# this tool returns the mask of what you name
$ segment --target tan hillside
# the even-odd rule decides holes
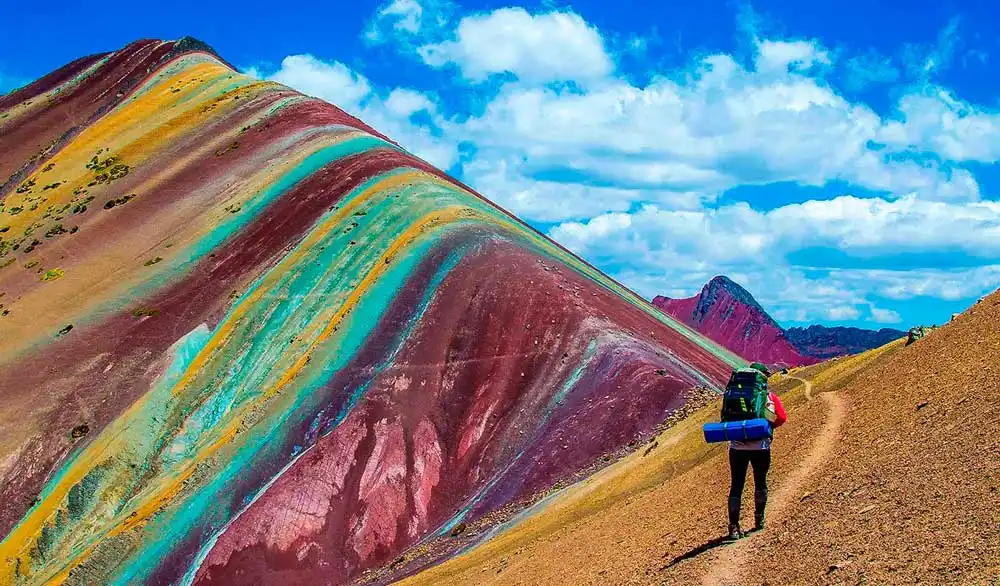
[[[530,517],[471,552],[415,576],[404,584],[985,584],[1000,583],[1000,293],[995,293],[915,344],[905,347],[901,341],[867,353],[801,369],[772,381],[789,411],[789,422],[775,434],[767,530],[733,544],[717,545],[724,530],[728,472],[724,446],[706,446],[700,436],[700,423],[716,417],[717,405],[705,408],[637,452],[589,480],[564,490]],[[751,484],[748,478],[743,525],[749,524]]]

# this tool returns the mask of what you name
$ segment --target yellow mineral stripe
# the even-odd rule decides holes
[[[238,413],[233,415],[217,440],[211,443],[177,472],[173,480],[144,498],[134,513],[114,521],[117,525],[106,533],[105,538],[115,536],[144,522],[168,500],[172,498],[182,489],[184,481],[192,475],[198,462],[204,461],[233,438],[236,434],[242,421],[241,415],[253,406],[247,406]],[[43,526],[58,510],[71,488],[91,470],[83,465],[74,465],[63,475],[59,484],[38,508],[16,528],[0,546],[0,556],[11,560],[15,555],[19,557],[35,542],[28,536],[37,536]],[[354,290],[319,336],[289,370],[276,383],[262,394],[258,402],[265,400],[289,384],[308,362],[308,355],[332,334],[336,327],[384,272],[389,269],[387,264],[379,261]],[[381,258],[392,257],[429,227],[469,215],[469,207],[455,205],[428,214],[411,226],[393,242]],[[314,241],[324,237],[332,226],[341,221],[369,197],[387,189],[391,189],[426,174],[418,170],[391,176],[372,186],[326,221],[320,229],[310,232]],[[230,333],[234,323],[239,323],[238,315],[234,314],[220,329],[174,388],[174,392],[189,382],[192,374],[198,372],[212,352]],[[82,562],[100,542],[96,540],[70,560],[52,580],[63,582],[71,570]],[[108,448],[113,438],[100,438],[88,448],[87,452],[97,451],[99,456]],[[245,313],[253,302],[266,287],[262,287],[241,304],[239,313]],[[144,404],[141,399],[118,420],[124,422]],[[83,454],[75,462],[100,461],[99,457],[86,459]],[[15,543],[21,543],[21,547],[15,552]],[[285,262],[295,262],[290,258]]]
[[[62,179],[60,186],[44,193],[9,194],[7,207],[22,206],[26,210],[10,220],[11,229],[17,231],[40,219],[46,211],[47,205],[40,205],[33,211],[25,203],[26,198],[43,196],[46,204],[58,207],[72,200],[74,190],[86,188],[94,174],[85,167],[98,150],[108,148],[101,156],[117,155],[124,164],[135,167],[156,156],[162,148],[176,141],[178,136],[204,123],[204,117],[221,118],[240,105],[238,101],[224,99],[213,111],[203,112],[205,105],[218,99],[210,89],[215,86],[228,85],[231,81],[225,77],[238,75],[216,61],[198,64],[159,81],[154,88],[133,101],[127,101],[83,131],[69,144],[50,159],[54,169],[50,176]],[[188,84],[179,92],[171,92],[171,85],[179,79],[198,75],[215,78],[205,83],[210,86]],[[264,82],[254,82],[238,91],[263,90],[271,84]],[[181,100],[190,96],[200,89],[204,89],[198,97],[181,104]],[[182,109],[179,115],[171,116],[172,111]],[[68,179],[65,173],[73,173]]]

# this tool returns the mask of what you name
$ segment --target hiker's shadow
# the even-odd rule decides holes
[[[660,569],[665,570],[686,560],[691,559],[715,548],[735,543],[734,540],[725,535],[713,539],[701,545],[697,546],[685,553],[672,559],[672,560]]]

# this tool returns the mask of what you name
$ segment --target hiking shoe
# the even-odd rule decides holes
[[[762,531],[765,527],[765,522],[764,515],[755,515],[755,524],[753,530],[756,531]]]
[[[729,529],[728,540],[737,540],[743,537],[743,533],[740,528],[738,524],[730,524]]]

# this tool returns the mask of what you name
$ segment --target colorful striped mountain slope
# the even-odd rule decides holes
[[[0,285],[0,584],[342,584],[400,558],[401,553],[511,506],[594,464],[658,425],[692,387],[718,387],[741,359],[674,320],[502,210],[335,107],[277,84],[240,75],[198,40],[139,41],[113,53],[83,58],[0,99]],[[455,552],[445,546],[419,563],[432,564]],[[420,568],[405,564],[392,570],[404,575]]]

